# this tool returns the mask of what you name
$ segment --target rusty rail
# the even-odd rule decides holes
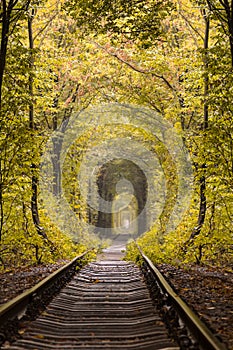
[[[53,288],[53,293],[59,290],[64,283],[76,272],[77,266],[81,268],[83,264],[82,262],[86,256],[89,252],[88,250],[82,254],[76,257],[70,262],[65,265],[45,278],[33,287],[27,290],[23,293],[16,297],[10,301],[0,306],[0,323],[1,329],[8,322],[16,318],[21,319],[28,311],[31,305],[36,299],[40,298],[44,293],[49,299],[49,290]],[[42,302],[45,303],[45,301]]]
[[[142,258],[149,272],[153,277],[154,281],[158,286],[163,294],[166,298],[169,304],[172,304],[179,316],[183,322],[195,339],[202,350],[227,350],[226,346],[218,340],[212,332],[208,328],[199,318],[179,296],[175,292],[158,269],[154,265],[150,259],[145,255],[140,247],[136,244]]]

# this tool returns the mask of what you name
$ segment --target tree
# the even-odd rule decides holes
[[[214,1],[210,0],[206,0],[206,3],[210,11],[210,12],[214,19],[215,19],[219,22],[224,34],[228,36],[231,56],[231,64],[233,68],[233,3],[227,0],[220,0]]]
[[[3,97],[3,82],[6,65],[6,60],[9,40],[12,35],[16,29],[20,21],[24,16],[30,4],[30,0],[23,1],[13,0],[3,0],[0,5],[1,34],[0,59],[0,119],[1,127],[4,131],[5,121],[4,117],[5,110],[3,111],[2,107]],[[4,190],[3,186],[4,180],[4,166],[1,158],[0,163],[0,239],[1,239],[4,221],[4,211],[3,194]]]
[[[29,7],[31,0],[2,0],[0,4],[0,8],[1,30],[1,38],[0,61],[0,107],[1,109],[2,95],[2,90],[3,78],[5,69],[8,44],[9,38],[10,36],[16,28],[17,24],[24,16]]]
[[[29,108],[29,127],[31,134],[31,138],[33,142],[35,137],[34,108],[34,81],[33,77],[34,71],[34,46],[33,29],[32,25],[33,23],[33,19],[35,15],[35,9],[32,9],[30,14],[28,14],[28,30],[29,48],[30,52],[29,69],[29,80],[28,85],[30,99]],[[46,240],[49,240],[41,224],[39,215],[38,204],[38,177],[37,173],[38,171],[37,166],[34,162],[31,164],[32,176],[32,180],[31,188],[32,186],[31,206],[32,218],[38,234]]]
[[[1,86],[0,197],[1,229],[3,238],[1,250],[14,249],[9,243],[14,233],[19,255],[26,251],[25,246],[32,247],[39,262],[42,255],[49,256],[55,254],[45,242],[44,234],[57,246],[50,233],[54,228],[45,214],[38,181],[40,156],[48,138],[57,130],[56,137],[52,138],[53,160],[52,193],[59,203],[61,195],[61,177],[63,176],[63,190],[76,214],[85,217],[85,200],[78,202],[80,195],[76,179],[81,156],[85,152],[91,129],[79,139],[77,147],[67,154],[62,175],[59,167],[63,138],[69,127],[70,118],[90,104],[98,104],[104,102],[117,102],[130,103],[149,107],[171,122],[182,136],[189,151],[194,165],[194,196],[189,211],[178,229],[161,240],[155,228],[151,230],[144,242],[151,244],[149,250],[157,249],[157,244],[164,260],[173,251],[178,251],[188,240],[193,244],[187,245],[187,255],[181,259],[200,260],[210,257],[210,249],[216,254],[227,247],[232,233],[230,226],[232,219],[232,90],[231,11],[231,5],[226,1],[157,1],[153,0],[124,2],[120,0],[112,2],[91,0],[85,1],[48,0],[41,3],[5,0],[1,4],[2,36],[1,63],[2,75]],[[94,141],[99,142],[107,136],[99,129],[95,130]],[[168,206],[163,213],[163,223],[167,222],[169,214]]]
[[[210,28],[210,21],[208,16],[205,10],[202,11],[205,27],[205,33],[203,42],[204,46],[203,55],[204,75],[203,98],[204,101],[203,106],[203,120],[202,124],[203,136],[203,140],[205,143],[205,140],[209,124],[209,107],[208,103],[209,85],[208,60],[209,60],[208,56]],[[192,243],[195,237],[199,235],[204,224],[205,220],[207,207],[206,184],[206,167],[207,167],[205,159],[203,159],[202,164],[195,164],[197,171],[201,171],[200,182],[200,202],[198,218],[197,223],[187,242],[184,246],[185,251],[188,245]]]
[[[76,249],[69,239],[60,233],[45,216],[43,210],[38,202],[39,189],[38,184],[40,157],[42,146],[49,132],[45,121],[44,114],[48,97],[44,95],[44,91],[51,89],[51,78],[53,73],[49,72],[49,64],[46,68],[47,80],[43,80],[43,61],[38,65],[38,58],[41,53],[34,40],[43,38],[45,27],[41,27],[35,15],[35,9],[40,10],[47,8],[34,3],[33,7],[28,5],[27,12],[20,1],[14,3],[16,7],[12,10],[14,14],[20,9],[17,22],[10,21],[10,34],[7,38],[7,46],[4,73],[2,83],[1,130],[0,150],[1,154],[0,174],[1,198],[1,227],[2,239],[0,247],[2,264],[7,264],[11,260],[13,265],[28,260],[40,262],[44,259],[48,260],[64,253],[62,246],[63,242],[69,255],[71,251]],[[55,18],[58,13],[55,8],[51,15]],[[69,240],[70,250],[66,247]],[[43,103],[44,109],[40,108]]]

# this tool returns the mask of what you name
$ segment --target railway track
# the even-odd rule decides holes
[[[24,349],[39,350],[53,349],[58,350],[84,349],[93,350],[98,349],[165,350],[192,349],[217,350],[226,349],[195,316],[193,321],[192,313],[166,283],[146,256],[140,251],[140,257],[142,264],[142,269],[130,262],[126,262],[119,259],[121,255],[111,249],[104,254],[104,259],[87,264],[81,270],[74,274],[72,278],[51,301],[43,312],[34,320],[29,322],[26,318],[22,318],[18,325],[20,337],[13,343],[3,342],[2,349],[20,350]],[[7,322],[16,317],[13,306]],[[79,266],[81,266],[82,257],[78,257]],[[0,309],[0,321],[2,314],[3,310]],[[177,300],[173,304],[173,297]]]

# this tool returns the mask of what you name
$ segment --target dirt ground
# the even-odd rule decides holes
[[[216,336],[220,338],[227,346],[229,350],[233,350],[233,273],[220,268],[210,267],[188,266],[181,268],[177,268],[173,266],[164,264],[158,266],[159,270],[165,275],[168,281],[172,284],[176,291],[199,316],[209,327]]]

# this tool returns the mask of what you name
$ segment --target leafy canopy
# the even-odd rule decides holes
[[[174,5],[168,0],[163,1],[155,0],[144,1],[138,0],[127,1],[123,0],[111,1],[106,0],[100,1],[94,0],[84,1],[68,0],[64,5],[74,19],[79,27],[82,26],[88,34],[91,31],[97,34],[107,33],[113,36],[123,35],[123,38],[136,40],[145,46],[149,46],[154,43],[155,38],[162,34],[161,20],[165,18]]]

